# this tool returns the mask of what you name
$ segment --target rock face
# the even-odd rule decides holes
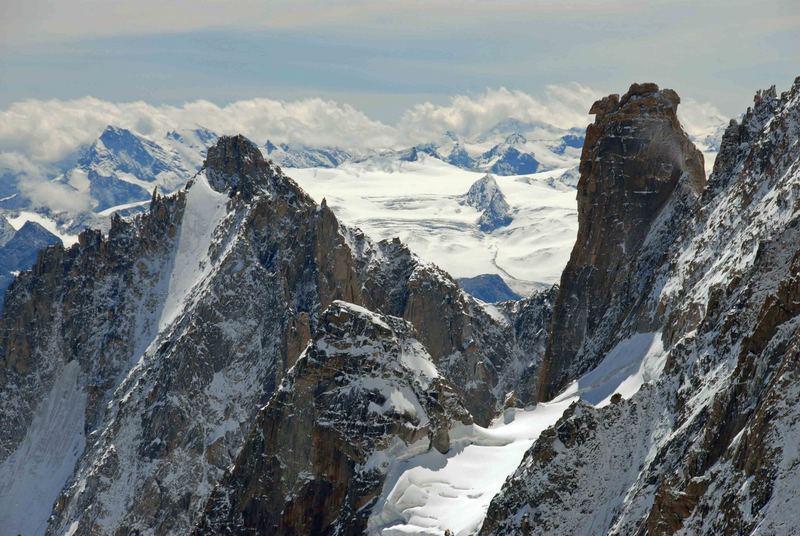
[[[465,195],[461,197],[461,203],[471,206],[482,212],[477,223],[481,231],[490,232],[510,224],[512,220],[511,209],[506,200],[495,179],[491,175],[487,174],[473,184]]]
[[[800,505],[797,441],[800,436],[797,383],[800,261],[800,156],[796,150],[800,140],[800,77],[790,90],[778,96],[774,88],[759,93],[740,123],[732,122],[722,139],[721,152],[699,204],[687,211],[687,198],[676,191],[650,226],[631,265],[636,267],[627,283],[639,293],[639,299],[610,307],[585,345],[607,347],[627,334],[644,331],[659,333],[663,344],[665,367],[660,377],[627,400],[617,396],[610,405],[598,409],[581,402],[566,411],[553,429],[542,434],[492,503],[481,534],[504,534],[793,534],[796,530],[793,519]],[[660,263],[652,252],[666,252]]]
[[[501,384],[508,385],[506,406],[514,406],[523,407],[531,404],[538,399],[538,379],[541,368],[541,361],[544,357],[548,342],[554,306],[559,293],[558,285],[542,291],[538,291],[527,297],[516,301],[508,301],[497,305],[507,314],[510,331],[513,335],[516,345],[525,357],[516,361],[514,365],[506,367],[505,374],[508,378]]]
[[[186,532],[196,522],[212,489],[235,459],[259,413],[312,338],[335,327],[334,315],[322,313],[338,299],[408,321],[414,330],[392,319],[400,341],[415,339],[463,405],[463,416],[488,425],[519,378],[505,371],[538,359],[505,333],[506,325],[490,315],[439,268],[419,260],[398,240],[374,244],[359,231],[342,226],[324,202],[319,206],[276,166],[264,160],[255,145],[240,137],[225,138],[209,149],[205,165],[184,190],[167,198],[154,193],[147,213],[130,220],[114,218],[108,236],[86,230],[73,248],[52,247],[10,286],[0,328],[0,482],[11,483],[0,488],[0,532],[60,534],[68,530],[77,535],[148,531],[159,535]],[[390,428],[379,442],[406,438],[399,428]],[[434,444],[445,449],[446,437],[437,424]],[[420,402],[434,420],[434,407]]]
[[[562,275],[559,297],[554,310],[553,327],[541,377],[541,400],[548,400],[571,378],[575,378],[598,362],[598,352],[608,348],[587,348],[585,343],[590,339],[613,300],[622,300],[629,274],[636,269],[634,261],[651,227],[680,185],[698,196],[705,185],[703,156],[693,145],[680,126],[676,114],[679,99],[676,92],[650,84],[633,84],[621,98],[616,93],[596,102],[589,111],[597,117],[588,128],[581,158],[578,197],[579,231],[568,265]]]
[[[413,338],[413,327],[399,318],[380,316],[352,304],[336,301],[323,313],[315,339],[284,380],[278,392],[260,414],[230,474],[224,478],[209,500],[204,517],[194,534],[363,534],[372,503],[379,493],[392,451],[399,440],[408,444],[427,438],[429,446],[445,452],[449,449],[448,430],[453,422],[471,423],[471,419],[452,388],[440,374],[422,345]]]
[[[4,216],[0,215],[0,247],[4,246],[14,235],[16,233],[16,229],[12,226]]]
[[[512,290],[498,274],[482,274],[477,276],[468,278],[459,278],[458,281],[464,291],[481,300],[488,303],[520,299],[521,297]]]

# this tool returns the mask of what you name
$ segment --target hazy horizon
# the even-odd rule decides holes
[[[319,98],[347,104],[382,122],[398,122],[406,111],[419,103],[446,104],[454,94],[475,98],[491,88],[506,88],[542,98],[550,85],[580,84],[600,94],[624,91],[631,82],[651,81],[676,90],[683,98],[712,104],[728,118],[743,112],[757,89],[771,86],[789,87],[800,61],[800,4],[787,0],[772,0],[754,5],[742,1],[697,3],[679,0],[642,4],[628,0],[550,2],[465,2],[455,8],[442,1],[389,3],[303,1],[286,5],[273,2],[221,1],[200,10],[176,1],[138,2],[134,8],[117,3],[69,0],[52,5],[38,0],[0,5],[0,110],[29,99],[74,99],[89,96],[112,102],[144,101],[156,105],[180,105],[200,99],[220,105],[260,97],[284,101]]]

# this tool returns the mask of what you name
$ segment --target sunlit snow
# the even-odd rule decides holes
[[[397,161],[350,163],[331,169],[312,168],[286,170],[319,203],[323,198],[344,223],[359,227],[376,240],[399,236],[419,256],[435,263],[455,277],[469,277],[481,274],[498,274],[518,293],[527,294],[534,289],[549,286],[558,281],[572,249],[577,231],[576,190],[558,180],[564,169],[523,176],[494,176],[512,210],[513,223],[490,233],[483,233],[477,227],[480,211],[461,203],[459,198],[485,174],[462,170],[433,158],[422,158],[414,163]]]
[[[193,287],[212,269],[209,253],[214,231],[227,212],[226,203],[229,195],[212,190],[205,177],[201,172],[187,192],[186,208],[181,222],[176,253],[168,284],[168,289],[159,324],[159,332],[175,319],[183,307],[184,303]]]
[[[449,529],[457,536],[471,535],[479,530],[492,499],[500,490],[505,480],[519,465],[525,453],[542,432],[557,421],[567,407],[580,398],[598,407],[606,405],[615,392],[627,398],[634,395],[644,383],[656,380],[663,368],[665,358],[660,333],[639,333],[618,343],[598,366],[575,382],[552,401],[524,409],[509,409],[488,428],[460,425],[451,431],[451,450],[444,455],[433,449],[419,453],[419,449],[411,447],[407,459],[401,456],[391,465],[383,491],[369,521],[370,535],[395,536],[411,534],[431,536],[441,536]]]

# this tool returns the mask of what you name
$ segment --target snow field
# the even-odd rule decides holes
[[[462,170],[433,158],[424,158],[417,162],[348,163],[333,169],[291,169],[286,172],[319,203],[324,198],[337,216],[346,224],[359,227],[373,239],[378,240],[397,236],[422,258],[433,262],[455,277],[469,277],[487,273],[499,274],[517,292],[525,295],[538,288],[547,287],[558,281],[572,249],[577,231],[576,191],[556,179],[566,170],[562,169],[525,176],[494,176],[512,210],[513,223],[487,234],[477,228],[480,211],[461,203],[459,198],[484,174]]]
[[[522,409],[508,409],[488,427],[458,425],[451,432],[451,449],[446,455],[432,449],[421,452],[419,446],[410,446],[405,458],[401,452],[390,466],[382,494],[369,521],[368,531],[371,536],[397,536],[410,534],[430,536],[441,536],[449,529],[457,536],[474,535],[480,528],[492,499],[501,489],[507,477],[517,469],[525,453],[544,430],[556,423],[566,409],[579,398],[597,407],[606,406],[615,392],[626,398],[633,396],[644,383],[654,381],[662,371],[666,356],[662,346],[660,333],[639,333],[618,343],[598,366],[573,383],[561,394],[549,402]],[[375,453],[380,458],[386,453]]]

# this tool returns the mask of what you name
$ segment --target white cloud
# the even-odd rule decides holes
[[[678,108],[678,116],[685,131],[691,135],[700,138],[715,134],[721,125],[725,125],[729,122],[729,118],[724,115],[715,105],[705,102],[701,102],[691,99],[683,99]]]
[[[38,162],[54,162],[68,156],[83,145],[93,142],[106,126],[110,124],[135,131],[143,135],[159,137],[170,130],[203,126],[220,134],[241,133],[260,143],[270,139],[299,143],[361,147],[366,143],[370,145],[387,145],[393,142],[394,130],[347,105],[320,99],[310,99],[288,102],[266,99],[239,101],[222,107],[207,101],[195,101],[180,107],[151,105],[143,102],[115,103],[88,97],[74,100],[29,100],[16,103],[0,113],[0,152],[19,152]]]
[[[11,170],[15,176],[17,187],[20,193],[31,200],[32,208],[48,208],[56,212],[78,213],[90,209],[92,200],[89,195],[88,186],[78,189],[66,184],[51,181],[47,177],[55,171],[46,164],[33,162],[24,155],[14,152],[0,152],[0,170]]]
[[[170,130],[203,126],[219,134],[241,133],[259,143],[267,141],[336,146],[357,149],[395,147],[432,139],[447,130],[470,137],[509,117],[525,121],[540,121],[564,128],[585,126],[590,118],[586,113],[597,93],[583,86],[572,84],[565,86],[549,86],[542,100],[525,93],[504,88],[489,90],[478,96],[455,96],[445,105],[419,104],[407,111],[397,125],[389,125],[373,119],[348,104],[316,98],[293,101],[282,101],[264,98],[239,101],[223,106],[202,100],[179,106],[155,106],[144,102],[114,103],[90,97],[72,100],[28,100],[19,102],[0,112],[0,153],[19,153],[35,163],[53,163],[69,156],[82,146],[92,143],[108,124],[133,130],[143,135],[158,138]]]
[[[547,123],[561,128],[584,127],[591,121],[587,113],[592,103],[601,95],[596,92],[577,83],[563,86],[548,85],[544,99],[538,99],[524,92],[511,90],[505,88],[491,89],[476,97],[462,96],[451,97],[449,105],[439,106],[429,103],[420,104],[405,113],[400,121],[399,128],[409,139],[418,140],[431,134],[451,130],[463,136],[470,137],[485,131],[506,118],[514,118],[522,121]]]

